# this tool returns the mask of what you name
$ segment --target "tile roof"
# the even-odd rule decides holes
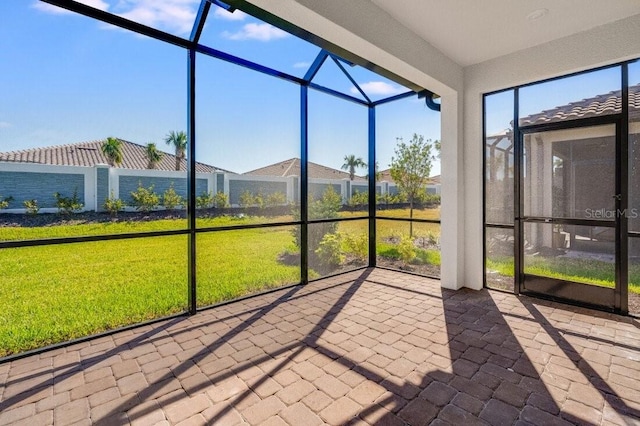
[[[292,158],[287,160],[260,168],[252,171],[246,172],[245,175],[280,176],[278,177],[300,176],[300,158]],[[310,178],[323,179],[349,179],[349,173],[339,170],[311,162],[308,162],[308,174]],[[366,178],[359,176],[355,176],[354,181],[366,181]]]
[[[103,140],[85,142],[7,152],[0,152],[0,162],[34,163],[50,165],[81,166],[91,167],[100,164],[107,164],[108,162],[101,150]],[[120,139],[122,143],[123,153],[123,162],[116,167],[127,169],[147,169],[148,161],[145,151],[147,147]],[[162,159],[156,165],[155,170],[175,171],[175,155],[163,152]],[[196,172],[209,173],[216,171],[228,172],[225,170],[199,162],[196,165]],[[186,160],[182,160],[181,170],[186,170]]]
[[[520,122],[520,126],[556,122],[560,122],[574,119],[591,117],[609,114],[618,113],[621,111],[621,91],[614,91],[608,93],[574,102],[522,118]],[[629,86],[629,96],[630,112],[633,118],[640,119],[640,85]]]

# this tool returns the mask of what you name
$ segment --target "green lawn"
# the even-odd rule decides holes
[[[28,240],[80,236],[88,236],[146,232],[177,230],[186,230],[188,225],[186,219],[162,219],[160,220],[138,221],[118,221],[99,223],[83,223],[64,226],[18,227],[0,227],[0,241]],[[245,216],[241,217],[227,216],[221,216],[214,218],[197,218],[196,223],[197,228],[231,226],[292,221],[292,216],[272,217]]]
[[[185,310],[187,297],[187,236],[168,236],[137,239],[118,240],[8,249],[0,250],[0,274],[2,278],[0,297],[3,306],[0,310],[0,356],[22,351],[146,320],[165,316]],[[197,235],[198,263],[197,262],[198,306],[204,306],[260,290],[300,282],[300,267],[285,265],[277,261],[278,255],[291,245],[291,230],[287,227],[230,231]]]
[[[0,357],[126,325],[185,311],[187,297],[187,235],[168,236],[4,249],[0,250],[0,302]],[[279,256],[293,248],[292,226],[199,233],[197,239],[197,306],[205,306],[265,289],[300,282],[300,266],[279,262]],[[14,240],[183,229],[186,224],[184,219],[131,223],[121,222],[26,228],[0,228],[0,240]],[[262,217],[220,217],[213,219],[198,219],[198,225],[204,227],[239,225],[266,222]],[[408,234],[408,222],[377,221],[379,238]],[[341,222],[338,231],[355,235],[368,232],[368,220]],[[414,224],[416,236],[428,232],[439,233],[439,226],[432,224]],[[418,250],[421,261],[439,264],[439,254]],[[377,253],[394,257],[393,244],[383,244]],[[312,278],[318,275],[313,271],[309,271]],[[415,211],[425,216],[432,213]]]
[[[595,260],[542,257],[527,259],[525,272],[530,274],[600,286],[613,288],[615,284],[615,272],[611,263]],[[514,265],[513,258],[494,257],[487,259],[487,269],[495,271],[504,276],[514,276]],[[640,265],[629,265],[629,292],[640,293]]]
[[[413,214],[413,219],[438,220],[440,219],[440,208],[435,208],[433,209],[414,209]],[[410,214],[410,210],[407,208],[403,209],[383,210],[377,210],[376,215],[380,217],[401,218],[409,218]]]

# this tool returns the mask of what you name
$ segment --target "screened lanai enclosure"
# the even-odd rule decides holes
[[[68,0],[45,0],[7,16],[5,29],[26,45],[0,53],[5,103],[18,119],[2,128],[0,143],[0,289],[0,357],[7,359],[71,341],[196,311],[267,291],[373,266],[439,278],[440,270],[439,96],[241,0],[194,2],[192,14],[156,17],[153,21],[115,1],[79,2]],[[398,165],[402,146],[422,146],[427,171],[415,172]],[[408,196],[396,168],[419,175],[419,190]],[[510,173],[505,162],[495,174]],[[35,50],[36,55],[22,55],[18,49]]]
[[[489,94],[485,98],[485,280],[488,287],[558,299],[619,312],[640,313],[640,238],[638,223],[640,200],[638,196],[640,161],[638,154],[638,118],[640,103],[640,68],[636,60],[574,75]]]

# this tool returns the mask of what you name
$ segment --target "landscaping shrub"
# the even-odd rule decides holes
[[[0,210],[8,208],[9,204],[14,200],[12,196],[8,196],[10,197],[0,198]]]
[[[196,208],[199,209],[209,208],[213,206],[214,201],[214,197],[212,191],[208,192],[204,191],[201,195],[196,197]]]
[[[229,206],[229,202],[228,195],[221,191],[218,192],[218,193],[213,196],[213,206],[216,208],[225,208]]]
[[[406,194],[402,193],[400,193],[393,195],[389,193],[387,193],[383,195],[379,195],[377,198],[379,204],[398,204],[405,203],[407,202],[407,198]]]
[[[314,251],[322,265],[332,267],[340,265],[345,260],[345,256],[342,254],[341,247],[341,238],[339,233],[329,233],[324,235],[322,239],[319,243],[318,248]]]
[[[368,201],[368,193],[367,191],[363,191],[361,192],[357,190],[355,190],[348,203],[351,206],[362,206],[367,205]]]
[[[287,203],[286,194],[282,192],[274,192],[262,197],[265,199],[265,203],[267,207],[272,207],[286,204]]]
[[[60,214],[70,214],[75,212],[79,212],[83,207],[83,203],[80,202],[77,192],[77,188],[75,188],[72,197],[63,197],[59,192],[53,193],[56,201],[56,206]]]
[[[115,197],[112,190],[109,198],[105,199],[103,206],[106,211],[113,217],[117,217],[118,212],[124,209],[125,203],[120,199]]]
[[[228,197],[225,193],[220,191],[214,195],[212,191],[208,192],[203,192],[200,196],[196,197],[196,207],[201,209],[204,208],[209,208],[213,207],[218,208],[224,208],[229,206]]]
[[[320,199],[310,199],[308,206],[308,220],[323,219],[333,219],[338,218],[338,213],[341,206],[341,199],[340,195],[336,193],[333,187],[329,186],[325,191]],[[315,252],[325,234],[331,234],[336,232],[338,224],[334,222],[324,222],[322,223],[313,224],[308,227],[308,246],[311,253]],[[300,247],[300,231],[297,227],[294,231],[294,241],[297,247]],[[300,220],[300,213],[298,209],[293,212],[294,220]]]
[[[416,248],[413,242],[412,238],[405,235],[400,237],[400,239],[397,248],[401,260],[406,264],[411,263],[416,257]]]
[[[177,208],[182,208],[184,204],[184,200],[182,196],[181,196],[175,191],[174,186],[172,181],[169,188],[163,193],[162,199],[162,203],[164,207],[168,210],[173,210]]]
[[[257,200],[255,195],[249,191],[247,190],[246,190],[241,193],[239,200],[239,205],[244,208],[253,206],[257,204],[258,204],[258,200]]]
[[[134,191],[131,192],[131,198],[130,205],[136,208],[136,210],[144,212],[148,212],[152,210],[157,208],[159,204],[159,197],[154,191],[154,185],[152,185],[148,188],[144,188],[140,181],[138,188]]]
[[[26,209],[26,213],[30,215],[35,215],[39,213],[40,208],[36,199],[33,199],[29,200],[25,200],[23,203]]]
[[[262,189],[255,194],[247,190],[240,195],[239,203],[241,207],[258,207],[262,209],[266,207],[272,207],[286,204],[287,201],[285,192],[274,192],[266,194]]]
[[[368,235],[364,233],[356,234],[346,233],[342,235],[343,244],[345,248],[346,252],[354,256],[357,260],[365,262],[367,261],[368,251]]]
[[[425,191],[425,192],[420,194],[420,196],[417,201],[421,204],[428,205],[440,205],[441,201],[441,196],[437,194],[430,194]]]
[[[308,206],[308,220],[321,219],[334,219],[339,217],[338,213],[341,207],[341,197],[337,192],[330,185],[324,192],[320,199],[310,199]],[[338,222],[323,222],[308,225],[308,246],[311,263],[319,263],[315,260],[321,261],[312,257],[320,255],[317,251],[325,235],[330,234],[336,234],[338,226]],[[297,227],[292,231],[294,238],[294,243],[299,249],[301,245],[301,228]],[[298,209],[293,212],[294,220],[300,220],[300,213]]]

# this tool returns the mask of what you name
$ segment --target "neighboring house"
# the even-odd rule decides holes
[[[65,166],[93,167],[100,164],[108,164],[108,159],[102,152],[101,148],[105,140],[93,141],[7,152],[0,152],[0,162],[24,163]],[[135,143],[119,139],[122,143],[123,162],[117,168],[142,170],[147,169],[148,161],[146,154],[146,147]],[[163,152],[162,159],[155,165],[155,170],[175,171],[176,156],[172,154]],[[225,172],[231,172],[198,162],[196,166],[196,172],[202,173]],[[186,171],[186,160],[182,160],[180,171]]]
[[[260,168],[252,171],[246,172],[245,175],[279,176],[281,177],[300,176],[300,158],[292,158],[287,160]],[[307,162],[308,176],[311,179],[349,179],[350,176],[348,172],[317,164],[312,162]],[[366,178],[356,175],[353,181],[366,182]]]
[[[367,179],[356,175],[351,182],[349,172],[347,172],[308,161],[307,166],[309,182],[308,190],[310,195],[315,198],[319,198],[329,186],[333,187],[334,191],[341,195],[345,204],[355,192],[364,192],[368,190]],[[245,176],[272,176],[292,179],[295,186],[299,185],[298,180],[301,173],[300,161],[299,157],[286,160],[244,173]]]
[[[318,196],[326,187],[330,180],[337,193],[342,193],[344,200],[347,201],[349,197],[357,192],[364,192],[368,191],[368,178],[356,175],[353,181],[350,181],[350,176],[348,172],[321,165],[313,162],[308,162],[309,189],[312,196]],[[300,158],[292,158],[290,159],[247,172],[243,175],[258,176],[300,177]],[[390,174],[390,169],[380,171],[380,175],[376,187],[376,192],[384,194],[388,192],[392,194],[396,194],[398,189]],[[426,188],[428,193],[435,194],[441,194],[440,176],[430,177]]]
[[[53,194],[57,192],[67,197],[75,192],[83,204],[85,210],[101,210],[105,199],[112,196],[128,201],[131,193],[140,185],[147,187],[153,186],[156,193],[161,194],[172,186],[181,196],[187,197],[186,160],[182,161],[181,171],[175,171],[175,155],[168,153],[163,153],[162,157],[153,170],[147,169],[148,163],[145,146],[120,139],[122,143],[123,162],[116,167],[109,167],[107,159],[101,149],[104,140],[30,149],[0,153],[0,197],[14,197],[7,211],[20,213],[23,209],[26,200],[36,200],[43,212],[55,211],[55,199]],[[231,172],[202,163],[196,163],[196,192],[200,193],[221,188],[224,175],[236,175]]]
[[[386,169],[378,172],[378,182],[387,182],[391,185],[389,192],[394,195],[397,193],[397,189],[396,184],[391,175],[391,169]],[[426,189],[427,193],[432,194],[441,194],[441,178],[440,174],[435,176],[429,177]]]

